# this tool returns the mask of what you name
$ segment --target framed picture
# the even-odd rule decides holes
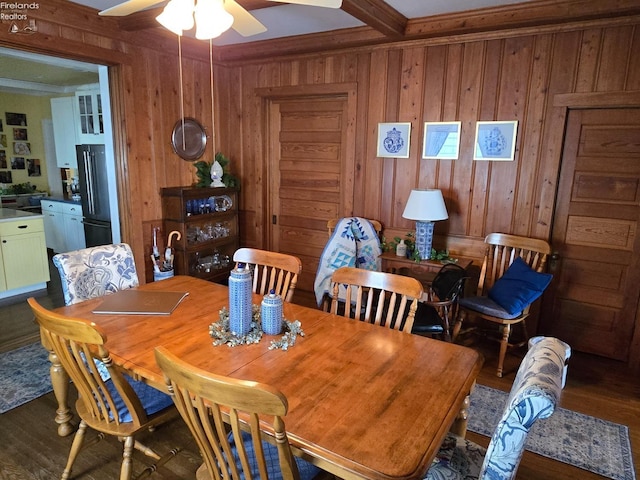
[[[27,126],[27,122],[26,115],[27,114],[6,112],[6,121],[7,125]]]
[[[474,153],[474,160],[514,161],[517,126],[518,121],[478,121],[476,124],[476,131]]]
[[[28,136],[27,129],[25,128],[13,128],[13,140],[21,141],[25,141],[28,140]]]
[[[377,154],[378,157],[402,158],[408,158],[409,154],[411,123],[378,123]]]
[[[6,149],[8,145],[7,140],[7,136],[3,134],[0,134],[0,148]]]
[[[24,170],[25,168],[25,158],[23,157],[12,157],[11,162],[11,169],[16,170]]]
[[[0,132],[4,131],[3,130],[3,122],[1,118],[0,120]]]
[[[12,175],[11,171],[0,171],[0,183],[12,183]]]
[[[41,176],[41,170],[40,159],[27,159],[27,166],[28,176]]]
[[[20,141],[16,141],[18,142],[14,142],[14,153],[20,155],[31,155],[30,144],[31,143]]]
[[[7,160],[6,153],[4,150],[0,150],[0,168],[4,168],[4,169],[8,168],[7,164]]]
[[[458,159],[459,153],[460,136],[461,122],[425,122],[422,159],[449,159],[451,160]]]

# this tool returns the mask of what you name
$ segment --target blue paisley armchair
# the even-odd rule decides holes
[[[60,274],[65,305],[71,305],[89,299],[103,296],[117,291],[134,287],[139,285],[139,281],[132,252],[130,246],[124,243],[97,246],[65,253],[54,255],[52,259]]]
[[[482,447],[459,436],[448,434],[425,478],[427,480],[476,480],[514,480],[524,449],[525,440],[530,429],[537,420],[550,417],[557,406],[566,377],[566,363],[571,354],[571,348],[565,343],[553,337],[534,337],[529,342],[530,348],[519,368],[501,419],[486,450]]]

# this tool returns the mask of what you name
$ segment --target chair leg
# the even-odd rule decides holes
[[[124,445],[122,466],[121,467],[120,480],[130,480],[132,473],[132,456],[134,445],[134,438],[131,436],[124,438]]]
[[[82,447],[83,442],[87,427],[87,424],[83,421],[81,421],[74,437],[70,451],[67,463],[61,478],[63,480],[67,480],[70,476],[73,465]]]
[[[502,337],[500,343],[500,349],[498,363],[497,374],[498,378],[503,376],[503,366],[506,355],[508,344],[511,328],[509,324],[505,325],[502,325]]]
[[[460,332],[464,319],[465,321],[466,313],[461,309],[457,313],[453,327],[453,331],[451,335],[451,342],[455,342],[457,337]]]

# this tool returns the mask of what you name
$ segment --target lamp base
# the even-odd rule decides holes
[[[434,221],[416,221],[416,235],[415,240],[416,248],[420,256],[421,260],[426,260],[430,259],[431,255],[432,244],[434,228]]]

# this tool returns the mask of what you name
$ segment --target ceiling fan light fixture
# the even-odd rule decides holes
[[[198,0],[195,9],[196,32],[195,35],[197,39],[204,40],[215,38],[219,36],[231,27],[234,21],[234,17],[226,11],[222,0]]]
[[[160,15],[155,18],[160,24],[177,35],[182,35],[183,31],[192,29],[194,25],[194,18],[193,14],[194,10],[194,0],[171,0],[165,7]]]

